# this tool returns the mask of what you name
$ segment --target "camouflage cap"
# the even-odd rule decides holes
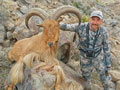
[[[96,16],[100,18],[101,19],[103,19],[103,15],[101,11],[93,11],[90,16],[91,17]]]

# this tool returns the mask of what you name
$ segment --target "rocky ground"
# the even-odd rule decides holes
[[[87,19],[89,15],[92,10],[99,9],[102,11],[103,11],[104,17],[104,23],[103,23],[109,31],[110,39],[111,52],[112,70],[116,70],[116,72],[111,72],[116,74],[112,76],[116,77],[117,74],[120,77],[118,73],[119,73],[120,69],[120,37],[120,21],[119,23],[120,17],[120,13],[119,9],[120,5],[120,1],[118,0],[111,0],[107,1],[101,0],[0,0],[0,44],[0,86],[1,90],[4,90],[6,83],[6,79],[8,75],[10,69],[12,65],[7,59],[7,53],[13,44],[18,40],[22,39],[26,37],[29,37],[35,34],[40,31],[35,31],[39,28],[35,26],[35,25],[35,22],[41,22],[41,20],[38,20],[37,17],[33,18],[30,22],[31,31],[28,31],[25,26],[24,23],[24,18],[28,10],[29,10],[34,7],[38,7],[43,9],[49,13],[52,13],[49,11],[53,11],[56,8],[62,5],[70,5],[74,6],[80,10],[83,16],[82,19],[83,22],[87,21]],[[80,72],[79,65],[78,54],[73,54],[73,52],[77,52],[77,50],[75,48],[71,53],[70,60],[67,64],[75,70]],[[96,75],[96,73],[93,73],[92,78],[93,76],[93,88],[99,88],[93,90],[99,90],[100,83],[98,78]],[[115,90],[120,90],[119,84],[120,82],[118,77],[115,81],[115,85],[113,87],[119,88]],[[73,36],[73,32],[72,34],[69,33],[65,35],[68,36],[70,35]],[[61,37],[64,36],[61,32]],[[71,38],[69,38],[70,43],[71,42]],[[66,42],[67,41],[62,41],[62,43]],[[34,23],[34,24],[31,24],[32,23]]]

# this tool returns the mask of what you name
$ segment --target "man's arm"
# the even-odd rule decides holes
[[[110,68],[111,66],[110,53],[110,49],[108,41],[108,33],[106,29],[105,30],[104,37],[103,46],[104,56],[105,64],[106,68]]]
[[[65,24],[61,22],[59,25],[60,25],[60,29],[65,30],[63,31],[68,31],[77,32],[78,24],[79,23],[71,24]]]

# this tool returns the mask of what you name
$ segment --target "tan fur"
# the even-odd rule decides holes
[[[10,78],[13,83],[14,81],[14,84],[18,83],[18,80],[21,84],[24,79],[24,75],[23,70],[24,62],[23,64],[22,60],[19,60],[12,68],[10,72]]]
[[[64,73],[62,69],[59,65],[59,63],[57,59],[56,58],[57,51],[58,47],[59,31],[59,22],[55,20],[45,20],[42,25],[44,29],[45,30],[41,33],[37,35],[30,37],[32,38],[28,38],[21,40],[17,41],[11,50],[9,51],[8,55],[8,59],[16,61],[16,63],[12,68],[10,72],[11,84],[8,89],[9,90],[10,86],[15,85],[17,83],[21,83],[24,79],[24,75],[23,71],[24,71],[23,67],[25,63],[27,66],[27,67],[31,68],[34,61],[35,60],[39,61],[38,62],[42,61],[44,63],[41,63],[37,66],[34,68],[36,69],[40,67],[42,67],[44,69],[50,69],[55,72],[57,76],[56,89],[54,90],[60,90],[60,85],[65,79]],[[49,46],[48,42],[52,42],[54,44],[51,46]]]
[[[31,68],[33,65],[34,60],[40,60],[40,58],[39,54],[35,53],[29,53],[31,54],[27,54],[23,59],[24,64],[25,63],[27,67]]]
[[[62,68],[61,69],[60,65],[56,65],[55,67],[54,65],[53,72],[52,73],[57,75],[56,85],[55,90],[59,90],[60,89],[60,85],[63,84],[65,84],[65,75]]]

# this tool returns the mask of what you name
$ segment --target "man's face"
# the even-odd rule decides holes
[[[96,16],[92,16],[94,17],[91,17],[89,23],[90,21],[90,30],[95,31],[100,28],[100,26],[103,22],[103,20]]]

